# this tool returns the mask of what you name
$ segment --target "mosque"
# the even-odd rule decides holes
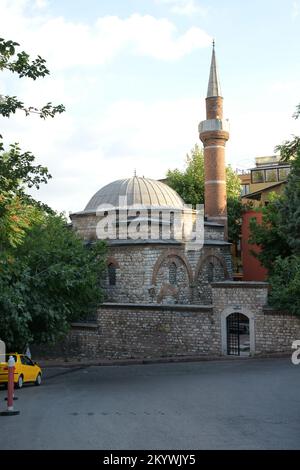
[[[204,210],[187,207],[177,193],[164,183],[135,175],[131,178],[114,181],[102,188],[91,197],[84,210],[71,214],[72,227],[88,245],[101,237],[107,241],[107,273],[104,284],[105,300],[92,319],[74,323],[68,336],[55,350],[64,356],[97,360],[103,359],[140,359],[144,360],[156,358],[234,355],[247,356],[291,351],[293,341],[300,338],[300,318],[271,309],[268,305],[268,284],[264,282],[232,281],[232,263],[230,247],[227,237],[226,179],[225,172],[225,146],[229,136],[228,120],[223,118],[223,101],[217,67],[214,43],[212,54],[206,102],[206,120],[199,123],[199,135],[204,147],[205,185],[205,199]]]
[[[83,211],[71,214],[72,226],[86,242],[91,242],[96,238],[105,238],[108,232],[111,237],[107,238],[108,252],[107,282],[105,286],[106,298],[109,302],[187,304],[212,304],[211,282],[232,279],[232,270],[230,248],[227,238],[226,184],[225,169],[225,144],[229,137],[228,121],[223,119],[223,102],[218,74],[214,46],[213,48],[209,81],[206,102],[207,119],[199,124],[199,134],[204,146],[205,170],[205,214],[185,206],[184,202],[176,192],[164,183],[139,176],[113,182],[100,189],[90,200]],[[114,217],[109,231],[99,234],[99,225],[105,217],[108,221]],[[195,234],[196,219],[204,216],[203,228]],[[194,240],[197,234],[199,240]]]

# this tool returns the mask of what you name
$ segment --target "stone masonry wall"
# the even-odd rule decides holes
[[[220,355],[220,346],[219,329],[215,322],[211,307],[172,305],[159,305],[110,304],[106,303],[99,309],[97,321],[93,324],[74,324],[69,334],[64,340],[53,347],[33,348],[34,357],[52,358],[57,357],[95,360],[106,359],[153,358],[179,356]]]
[[[132,358],[153,358],[173,356],[217,356],[226,353],[226,317],[232,313],[239,312],[249,317],[250,341],[255,349],[251,353],[256,355],[287,352],[292,353],[292,342],[300,339],[300,318],[275,311],[265,307],[268,287],[266,283],[251,283],[226,281],[213,284],[212,291],[214,306],[149,304],[117,304],[107,303],[102,305],[97,314],[95,323],[80,323],[74,324],[67,338],[52,348],[33,348],[34,357],[59,357],[94,360]]]
[[[100,334],[98,346],[98,353],[101,357],[136,358],[147,358],[173,356],[215,355],[220,353],[218,331],[215,324],[211,308],[207,307],[170,305],[154,306],[146,305],[142,306],[110,305],[106,304],[99,311],[98,321]]]
[[[212,285],[214,313],[217,324],[221,325],[221,317],[230,313],[239,312],[244,314],[250,318],[250,336],[251,334],[251,321],[253,325],[253,332],[254,336],[253,343],[255,346],[254,354],[258,355],[271,353],[288,352],[292,353],[292,342],[300,339],[300,316],[294,316],[286,313],[273,310],[267,307],[268,289],[268,284],[263,282],[219,282]],[[226,335],[226,331],[221,332],[221,337]]]
[[[116,267],[116,286],[110,286],[107,278],[104,284],[107,302],[148,303],[211,304],[211,288],[208,282],[208,270],[211,262],[213,262],[213,281],[221,281],[230,278],[232,274],[231,265],[228,260],[229,245],[214,246],[206,245],[199,251],[186,251],[183,244],[168,245],[154,244],[141,244],[131,245],[125,245],[109,246],[108,257],[108,263],[112,262]],[[176,284],[172,286],[169,282],[169,268],[171,263],[175,263],[177,267],[177,277]]]
[[[256,319],[256,354],[276,353],[285,352],[292,352],[292,343],[296,340],[300,340],[300,316],[290,315],[284,312],[278,312],[274,310],[266,308]]]

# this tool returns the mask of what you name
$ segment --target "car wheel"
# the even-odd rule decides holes
[[[42,381],[42,378],[40,373],[39,373],[36,378],[35,383],[36,386],[40,386]]]
[[[23,387],[24,379],[23,381],[23,377],[24,376],[20,375],[17,382],[16,387],[16,388],[20,389]]]

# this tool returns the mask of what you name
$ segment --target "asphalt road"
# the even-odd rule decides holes
[[[191,363],[125,366],[91,367],[79,369],[58,368],[46,370],[42,387],[28,386],[16,393],[19,398],[14,407],[20,410],[20,416],[0,417],[0,449],[168,449],[172,450],[185,449],[300,449],[300,366],[292,365],[289,358],[281,359],[254,359]],[[5,390],[0,390],[0,411],[5,409]]]

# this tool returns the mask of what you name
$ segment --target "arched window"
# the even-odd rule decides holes
[[[173,261],[169,266],[169,283],[172,285],[176,285],[177,281],[177,267],[175,263]]]
[[[115,286],[116,284],[116,266],[112,263],[111,262],[108,266],[108,275],[109,285],[111,286]]]
[[[214,280],[214,266],[213,262],[209,262],[207,270],[207,278],[209,283],[212,283]]]

